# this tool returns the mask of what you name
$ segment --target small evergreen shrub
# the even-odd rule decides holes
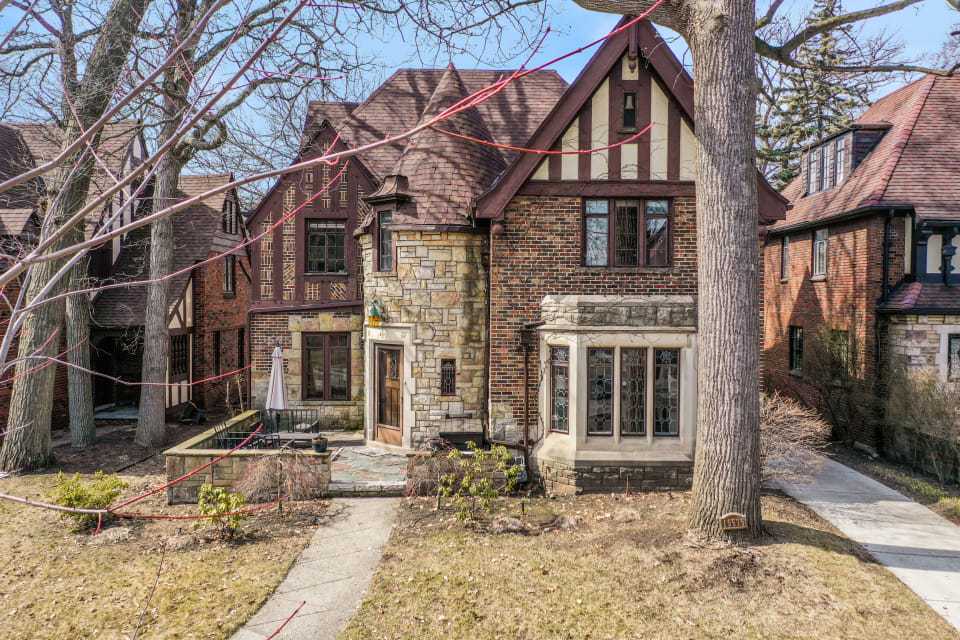
[[[194,525],[195,529],[208,524],[216,524],[220,538],[230,538],[239,530],[241,522],[248,517],[244,514],[233,513],[244,507],[247,503],[246,498],[238,493],[228,493],[226,488],[205,484],[200,489],[197,507],[200,515],[210,517],[197,520]]]
[[[95,473],[91,482],[85,483],[78,472],[69,479],[62,471],[57,474],[54,487],[45,496],[55,504],[71,508],[92,509],[105,509],[121,492],[125,488],[129,486],[127,482],[120,480],[117,474],[105,475],[101,470]],[[97,521],[97,514],[69,513],[64,513],[62,517],[69,517],[81,524]]]

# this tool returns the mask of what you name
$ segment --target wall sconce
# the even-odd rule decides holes
[[[368,326],[377,327],[380,325],[381,315],[381,310],[375,298],[370,305],[368,313]]]

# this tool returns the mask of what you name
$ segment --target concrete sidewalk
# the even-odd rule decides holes
[[[901,494],[858,472],[832,460],[827,459],[821,473],[811,482],[777,480],[776,484],[789,495],[808,506],[850,538],[859,543],[960,632],[960,528]]]
[[[395,498],[365,498],[334,499],[330,507],[338,511],[331,521],[319,527],[310,544],[296,561],[286,578],[259,611],[233,636],[231,640],[262,640],[274,633],[302,602],[306,603],[278,636],[276,640],[332,640],[349,621],[369,584],[390,534],[399,500]]]

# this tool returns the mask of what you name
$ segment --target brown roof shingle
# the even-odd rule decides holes
[[[942,283],[908,282],[901,285],[890,297],[886,302],[878,306],[879,311],[898,313],[935,313],[954,312],[960,308],[960,287],[954,286],[948,286]]]
[[[802,179],[796,179],[782,192],[793,204],[785,219],[772,228],[778,230],[822,221],[866,207],[912,206],[920,218],[960,220],[960,153],[956,143],[960,138],[960,77],[943,77],[928,75],[880,99],[856,121],[854,125],[889,124],[889,130],[848,178],[836,188],[804,197]]]

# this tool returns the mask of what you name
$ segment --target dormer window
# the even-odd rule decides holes
[[[637,125],[637,96],[635,92],[625,92],[623,95],[623,105],[622,118],[624,130],[635,130]]]
[[[836,143],[836,184],[840,184],[845,179],[846,151],[847,139],[845,136],[838,139]]]
[[[808,195],[831,189],[841,183],[846,178],[848,157],[847,148],[849,135],[842,135],[835,140],[810,148],[805,159],[807,169],[806,184]]]

